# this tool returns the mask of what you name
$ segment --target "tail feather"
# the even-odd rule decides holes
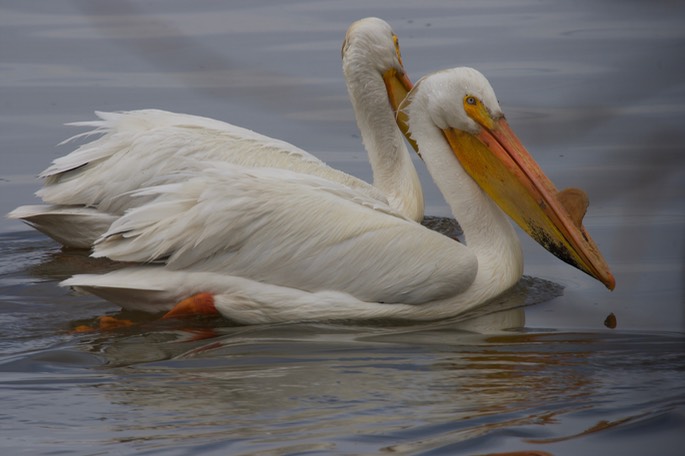
[[[169,284],[164,284],[155,279],[155,269],[147,267],[133,267],[102,274],[83,274],[75,275],[59,284],[64,287],[71,287],[77,291],[89,293],[111,302],[127,310],[153,313],[168,312],[181,299]]]
[[[68,248],[90,249],[95,241],[105,232],[117,217],[111,214],[101,212],[96,209],[76,206],[44,205],[26,205],[17,208],[8,214],[9,218],[21,220]]]

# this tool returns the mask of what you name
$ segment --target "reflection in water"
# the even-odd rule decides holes
[[[280,325],[263,327],[213,328],[215,339],[193,341],[191,333],[175,332],[104,338],[90,346],[111,364],[138,358],[139,364],[106,368],[115,380],[96,387],[108,402],[125,406],[127,420],[117,420],[113,433],[125,435],[142,447],[174,444],[201,446],[205,442],[238,454],[259,451],[344,451],[352,444],[361,452],[383,449],[403,454],[434,450],[459,455],[482,439],[518,441],[513,448],[554,450],[556,445],[578,442],[608,432],[620,432],[632,423],[666,419],[673,425],[685,424],[685,356],[682,338],[596,334],[531,334],[518,332],[489,335],[461,332],[439,325],[402,326],[395,329],[338,325]],[[250,441],[249,451],[241,447],[241,441]],[[661,372],[671,372],[670,378],[657,375]],[[667,360],[655,355],[667,353]]]

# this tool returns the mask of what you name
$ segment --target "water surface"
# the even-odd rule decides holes
[[[75,272],[107,270],[111,265],[75,252],[62,252],[55,243],[14,221],[0,219],[0,449],[6,454],[376,454],[484,454],[511,451],[544,451],[556,455],[595,454],[681,454],[685,424],[684,187],[685,34],[683,5],[669,1],[429,1],[425,2],[325,1],[252,2],[168,1],[127,2],[54,0],[50,2],[1,2],[0,13],[0,213],[35,202],[36,175],[73,146],[54,146],[79,130],[62,124],[92,118],[93,110],[121,110],[153,107],[214,117],[284,139],[363,179],[371,178],[342,79],[339,52],[345,30],[353,20],[374,15],[389,21],[399,36],[406,68],[413,80],[430,71],[461,65],[477,67],[490,79],[511,125],[558,187],[579,186],[587,190],[592,202],[585,223],[616,274],[617,288],[612,293],[523,237],[527,278],[516,292],[470,319],[418,325],[325,323],[242,327],[220,320],[163,323],[142,315],[126,315],[139,325],[113,332],[75,333],[70,329],[118,309],[94,297],[77,295],[56,285]],[[430,215],[447,215],[449,211],[417,158]],[[613,331],[603,324],[611,312],[618,322]]]

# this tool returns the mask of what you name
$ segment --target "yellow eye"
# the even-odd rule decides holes
[[[398,58],[400,65],[404,65],[403,64],[400,51],[398,36],[393,34],[393,41],[395,48],[396,54]]]
[[[466,95],[463,100],[465,113],[477,123],[486,128],[491,129],[494,125],[494,121],[489,111],[477,97],[470,95]]]

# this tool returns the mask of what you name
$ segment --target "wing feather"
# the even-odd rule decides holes
[[[186,181],[147,189],[141,192],[148,196],[156,194],[151,202],[128,212],[114,223],[96,244],[94,255],[135,262],[165,261],[170,269],[221,273],[308,291],[335,290],[347,293],[363,301],[421,303],[448,297],[467,288],[475,277],[477,266],[475,258],[460,244],[401,216],[379,201],[349,187],[314,176],[275,169],[243,167],[218,163],[199,175]]]
[[[142,202],[131,198],[131,191],[156,184],[160,176],[180,176],[183,171],[192,172],[212,161],[222,161],[244,166],[281,168],[315,175],[359,189],[381,201],[385,198],[380,191],[364,181],[330,167],[312,155],[292,145],[228,123],[202,117],[156,110],[141,110],[115,113],[97,113],[100,120],[74,123],[79,126],[93,127],[91,131],[77,135],[72,139],[93,135],[103,135],[97,139],[81,146],[71,153],[55,160],[41,175],[45,180],[45,186],[36,193],[47,203],[65,205],[81,205],[95,207],[104,212],[120,214],[126,209]]]

